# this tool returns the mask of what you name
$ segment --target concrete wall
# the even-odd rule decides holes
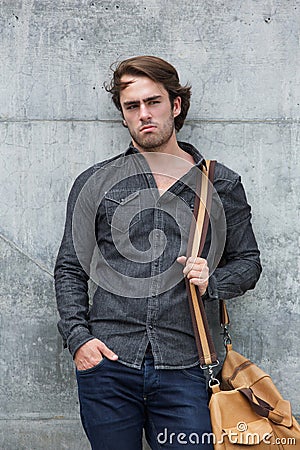
[[[56,329],[57,318],[52,277],[54,261],[62,233],[67,195],[74,177],[93,163],[123,151],[129,141],[126,130],[120,126],[119,117],[101,84],[110,76],[109,66],[116,60],[139,54],[154,54],[167,59],[177,67],[183,82],[192,82],[193,100],[187,124],[178,138],[192,142],[208,157],[220,160],[241,173],[254,214],[253,223],[262,254],[264,272],[256,290],[229,303],[235,346],[269,372],[284,395],[291,400],[294,413],[300,413],[299,326],[299,151],[300,81],[299,60],[300,0],[201,0],[195,1],[133,0],[0,0],[0,150],[1,154],[0,183],[1,220],[0,225],[1,278],[0,289],[0,448],[5,450],[58,449],[82,450],[89,447],[79,425],[75,378],[71,358],[63,348]]]

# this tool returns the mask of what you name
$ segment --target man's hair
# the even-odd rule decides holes
[[[107,85],[105,85],[105,89],[112,94],[112,99],[118,110],[122,112],[122,109],[120,101],[120,92],[131,82],[121,82],[121,78],[125,75],[145,76],[156,82],[161,83],[168,93],[172,109],[173,108],[175,97],[181,97],[181,113],[174,119],[176,131],[179,131],[183,126],[190,104],[191,88],[189,85],[181,86],[178,74],[175,68],[163,59],[153,56],[137,56],[120,62],[115,69],[113,75],[111,82]]]

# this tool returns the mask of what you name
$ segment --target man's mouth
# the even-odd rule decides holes
[[[156,126],[152,124],[147,124],[149,125],[145,125],[140,128],[140,132],[148,132],[153,131],[156,127]]]

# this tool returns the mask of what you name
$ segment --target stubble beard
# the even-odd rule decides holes
[[[156,152],[163,148],[168,143],[172,136],[175,128],[173,113],[171,113],[168,119],[164,124],[160,133],[156,135],[151,133],[142,136],[137,132],[129,128],[129,132],[132,138],[137,145],[143,150],[150,152]],[[145,123],[146,126],[148,123]]]

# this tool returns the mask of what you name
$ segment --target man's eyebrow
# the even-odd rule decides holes
[[[156,100],[162,97],[162,96],[158,94],[158,95],[151,96],[146,98],[147,99],[143,99],[144,102],[147,102],[152,100]]]
[[[144,99],[143,98],[143,102],[146,102],[156,100],[162,97],[161,95],[155,95],[153,96],[148,97]],[[134,104],[138,104],[141,102],[138,100],[131,100],[130,101],[126,101],[123,103],[126,107],[127,106]]]

